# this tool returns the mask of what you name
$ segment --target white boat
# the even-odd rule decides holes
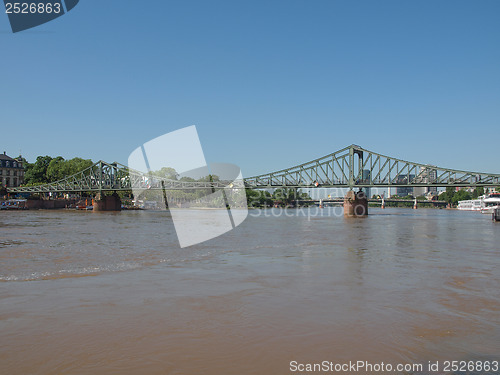
[[[483,206],[480,211],[484,214],[493,214],[495,210],[496,209],[500,209],[500,193],[490,193],[488,197],[483,199]]]
[[[474,211],[479,211],[484,207],[484,203],[483,201],[484,197],[480,197],[480,198],[472,200],[468,200],[460,201],[459,200],[457,209],[459,210]]]

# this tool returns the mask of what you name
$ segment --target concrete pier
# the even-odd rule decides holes
[[[500,210],[499,208],[495,208],[497,209],[494,209],[492,216],[492,220],[497,222],[500,221]]]
[[[41,199],[37,200],[27,199],[24,206],[27,209],[60,209],[65,208],[76,203],[76,199],[63,199],[51,200]]]
[[[360,191],[359,192],[355,192],[351,190],[346,195],[344,199],[344,217],[362,217],[368,215],[368,200],[364,192]]]
[[[97,194],[93,201],[93,211],[121,211],[121,200],[116,192],[111,195],[107,196],[102,193]]]

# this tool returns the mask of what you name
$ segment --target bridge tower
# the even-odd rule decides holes
[[[349,190],[344,198],[344,217],[363,217],[368,215],[368,199],[365,194],[361,189],[357,192],[355,192],[353,190],[358,180],[363,178],[363,151],[358,149],[354,145],[349,148]],[[358,155],[358,171],[355,171],[355,155]],[[357,177],[355,181],[355,173]]]
[[[111,196],[107,196],[103,193],[102,184],[104,177],[103,168],[103,164],[101,160],[99,163],[98,175],[99,173],[98,185],[99,189],[93,201],[93,212],[108,211],[121,211],[121,200],[119,196],[115,191]]]

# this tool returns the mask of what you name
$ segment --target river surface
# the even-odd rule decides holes
[[[336,209],[280,210],[253,211],[239,227],[215,239],[181,250],[168,212],[134,211],[103,213],[68,211],[34,211],[0,212],[0,374],[283,374],[306,373],[306,363],[364,361],[374,364],[422,364],[423,369],[406,373],[429,373],[428,364],[438,361],[442,371],[445,361],[500,361],[500,224],[479,213],[432,209],[371,209],[370,216],[360,219],[344,219]]]

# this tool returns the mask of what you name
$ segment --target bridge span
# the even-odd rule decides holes
[[[144,173],[130,169],[125,165],[100,161],[82,171],[58,181],[42,185],[14,187],[7,188],[8,193],[59,193],[86,192],[102,194],[107,191],[130,191],[134,188],[160,190],[225,189],[226,188],[237,189],[313,188],[317,187],[328,188],[349,188],[348,196],[355,202],[357,195],[351,191],[355,188],[383,187],[387,188],[400,187],[491,187],[500,186],[500,174],[459,170],[440,167],[433,165],[407,161],[373,152],[356,145],[351,145],[342,149],[320,158],[288,168],[235,181],[189,181],[160,178],[153,173]]]

